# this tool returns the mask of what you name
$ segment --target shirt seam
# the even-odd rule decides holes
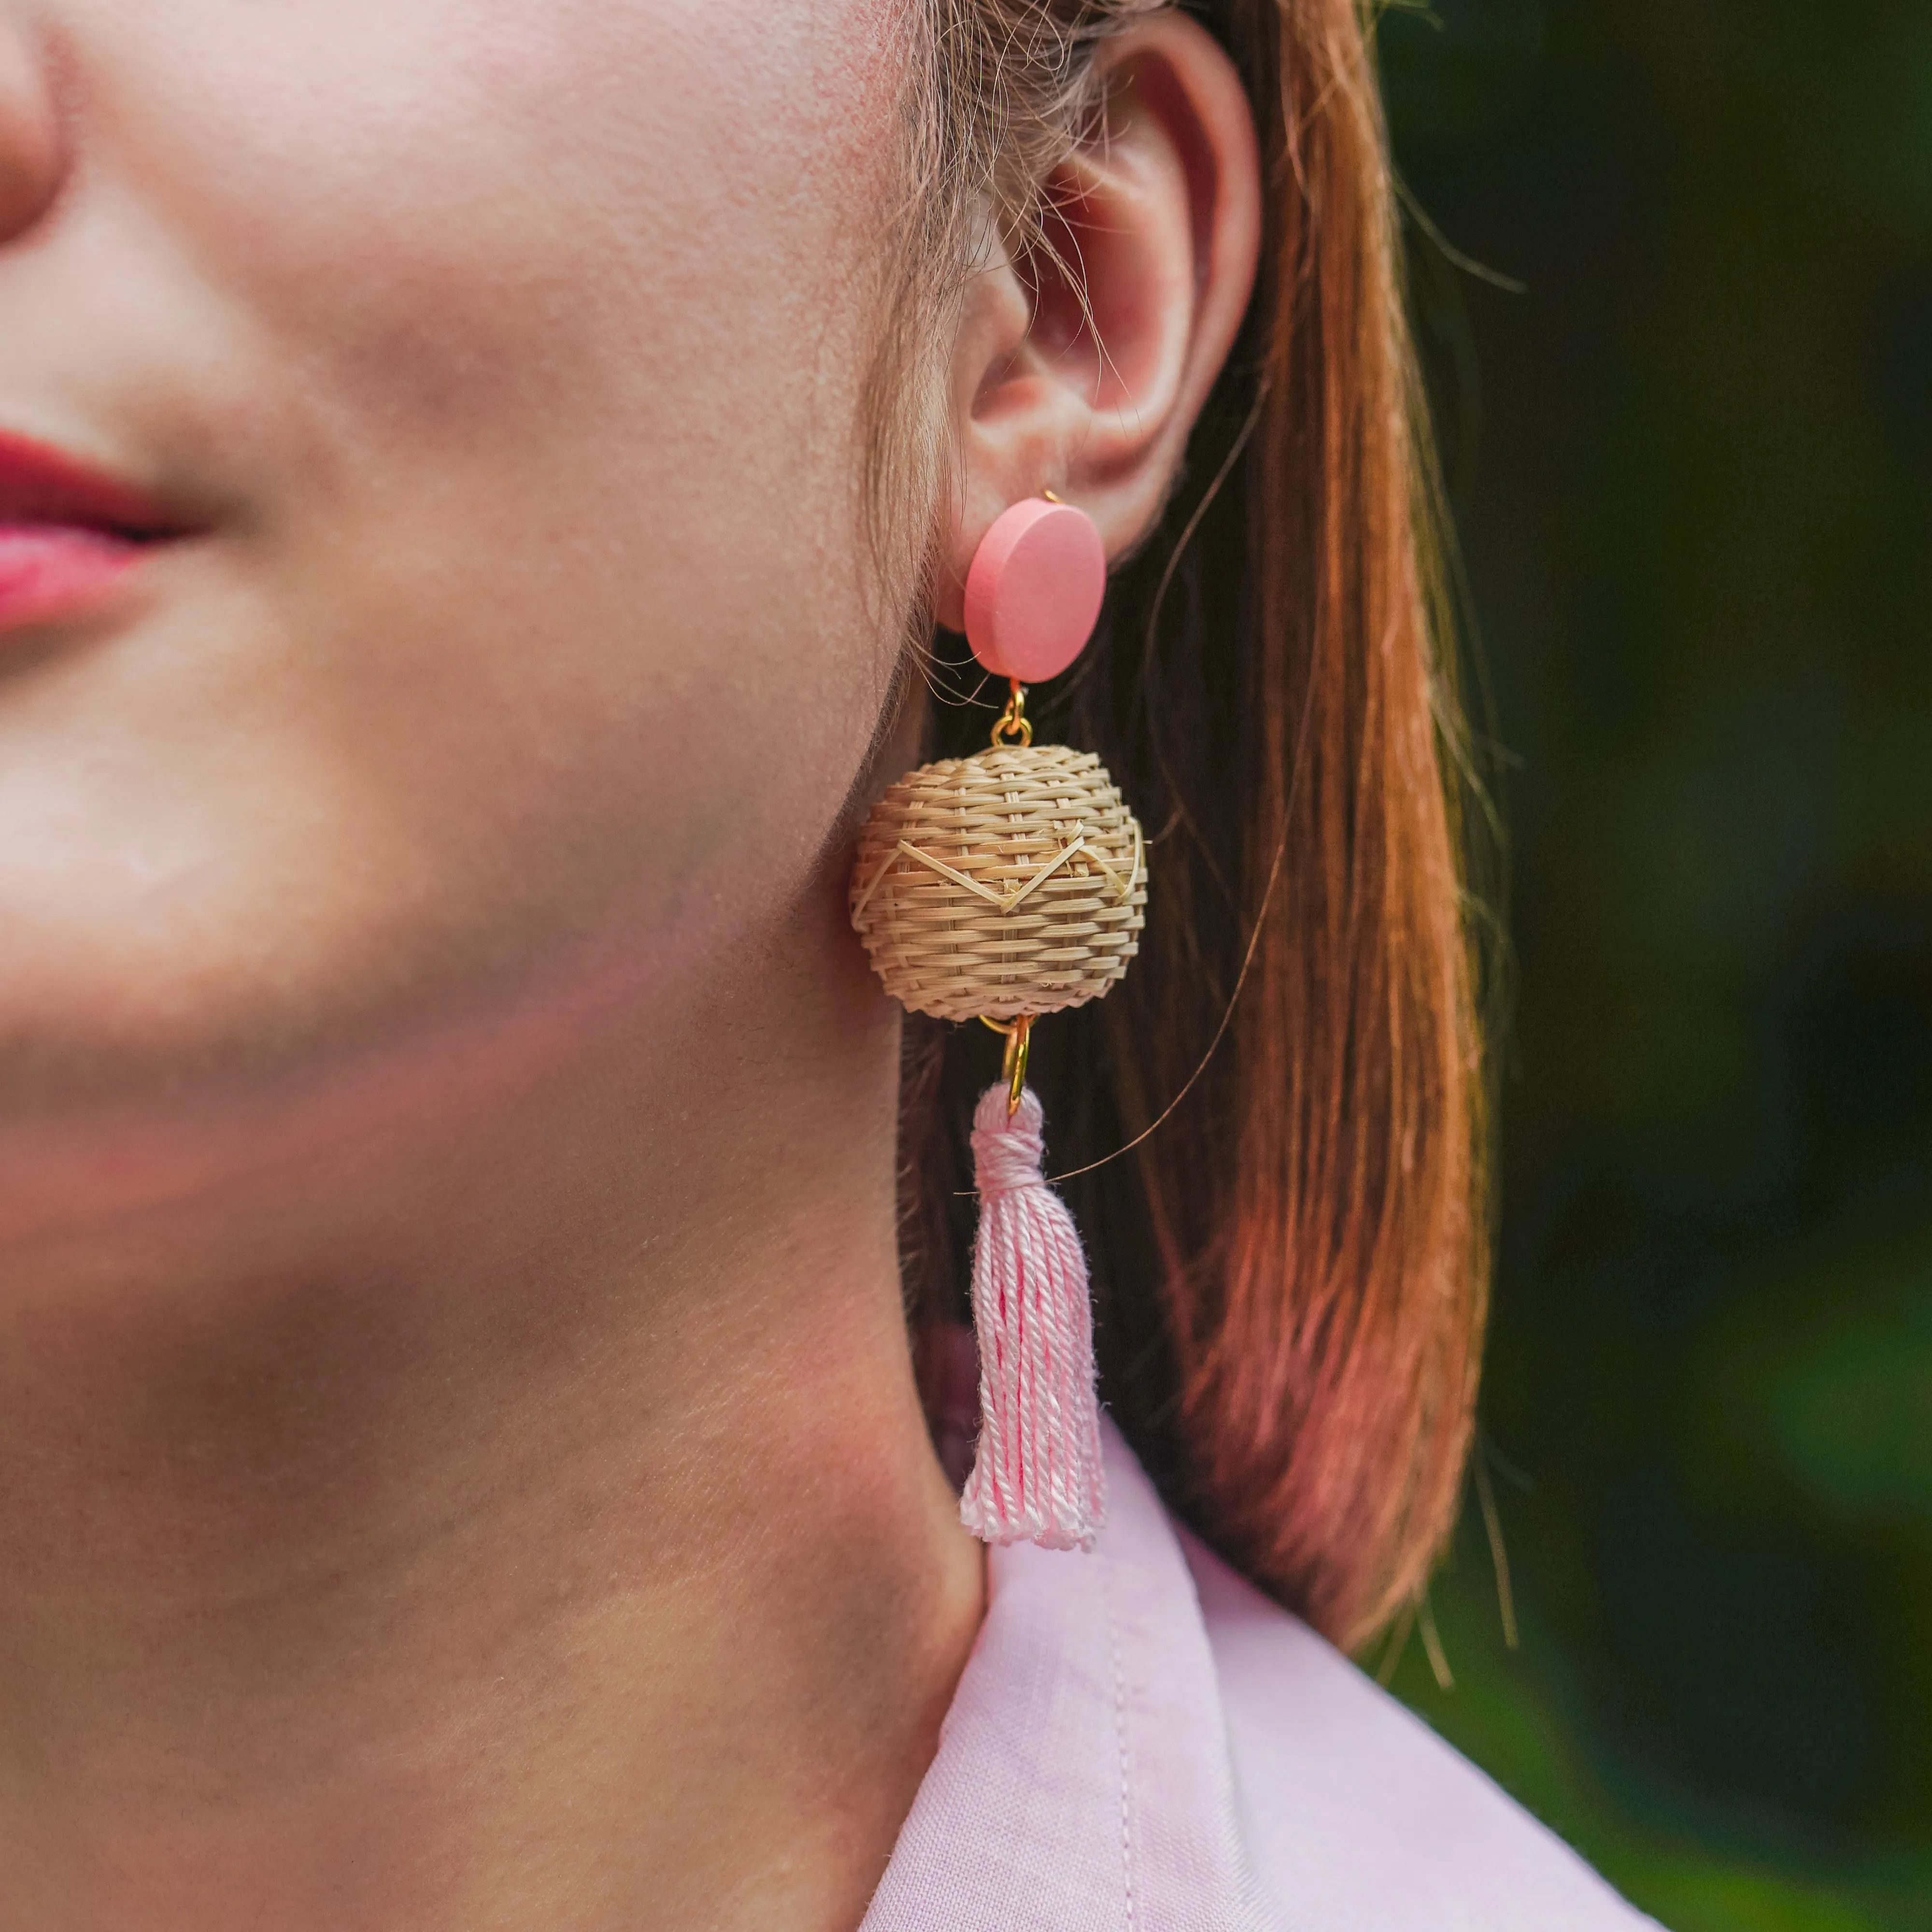
[[[1112,1575],[1103,1570],[1101,1582],[1113,1676],[1115,1744],[1120,1774],[1120,1841],[1125,1932],[1133,1932],[1140,1922],[1133,1876],[1133,1845],[1131,1762],[1127,1732],[1126,1678],[1123,1647],[1115,1612]]]

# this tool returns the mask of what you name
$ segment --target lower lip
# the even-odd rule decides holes
[[[72,526],[0,524],[0,632],[79,613],[104,599],[142,556],[148,545],[107,532]]]

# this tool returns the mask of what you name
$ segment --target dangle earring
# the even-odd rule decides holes
[[[851,887],[851,920],[887,990],[908,1010],[950,1020],[979,1019],[1006,1036],[1003,1077],[977,1103],[972,1136],[981,1217],[973,1256],[972,1300],[980,1365],[981,1420],[974,1465],[962,1499],[962,1520],[984,1540],[1090,1549],[1106,1508],[1086,1263],[1070,1214],[1042,1178],[1042,1108],[1025,1083],[1033,1029],[1040,1017],[1099,998],[1124,974],[1144,922],[1146,868],[1142,832],[1095,754],[1034,744],[1025,688],[1066,670],[1088,643],[1105,596],[1105,548],[1092,520],[1050,494],[1014,505],[994,523],[974,557],[965,587],[967,638],[979,662],[1010,687],[988,751],[916,769],[888,790],[862,829]]]

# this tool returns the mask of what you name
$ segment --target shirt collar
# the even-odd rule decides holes
[[[944,1725],[938,1754],[925,1778],[860,1932],[1262,1932],[1270,1919],[1242,1846],[1219,1686],[1195,1588],[1172,1528],[1148,1480],[1111,1424],[1104,1431],[1110,1520],[1092,1553],[1052,1552],[1026,1544],[989,1552],[988,1613]]]

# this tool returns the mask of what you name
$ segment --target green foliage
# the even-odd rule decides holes
[[[1411,243],[1417,302],[1501,752],[1492,776],[1510,831],[1516,1007],[1502,1087],[1503,1232],[1484,1418],[1522,1615],[1522,1648],[1507,1651],[1480,1525],[1435,1597],[1455,1690],[1442,1692],[1412,1645],[1395,1688],[1676,1932],[1932,1932],[1932,8],[1901,0],[1440,0],[1384,15],[1381,34],[1400,164],[1430,222],[1498,280],[1468,274],[1416,226]]]
[[[1762,1391],[1774,1443],[1792,1478],[1828,1508],[1844,1514],[1932,1524],[1932,1282],[1912,1282],[1888,1303],[1834,1322],[1820,1340],[1793,1351],[1767,1378]]]

